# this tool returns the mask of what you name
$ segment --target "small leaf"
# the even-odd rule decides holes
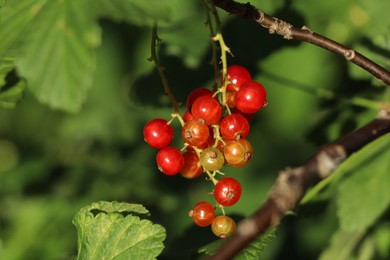
[[[160,254],[164,247],[163,242],[166,236],[165,229],[161,226],[157,224],[153,224],[150,220],[144,219],[140,219],[140,216],[149,214],[148,210],[141,205],[115,202],[107,202],[101,201],[82,208],[74,217],[73,222],[76,226],[78,231],[78,259],[155,259]]]
[[[372,143],[364,148],[354,156],[350,158],[350,163],[355,164],[349,168],[350,177],[345,179],[339,186],[338,191],[337,203],[338,209],[337,213],[340,220],[341,229],[352,231],[364,231],[369,227],[383,214],[390,204],[390,195],[389,190],[390,176],[389,172],[390,166],[390,135],[388,134]]]
[[[264,234],[260,236],[250,244],[235,257],[235,260],[240,260],[259,259],[263,251],[268,247],[271,242],[276,236],[276,228],[268,229]],[[211,255],[215,254],[218,249],[223,243],[225,239],[219,239],[209,244],[204,246],[198,250],[198,253],[202,253],[207,255]]]

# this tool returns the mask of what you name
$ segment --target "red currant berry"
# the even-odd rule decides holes
[[[214,147],[209,147],[205,149],[200,153],[200,161],[205,170],[214,171],[216,171],[220,169],[224,164],[224,159],[223,155],[219,149]]]
[[[266,101],[266,91],[264,87],[259,83],[255,81],[248,81],[250,82],[243,83],[239,89],[235,94],[234,100],[237,108],[241,111],[245,113],[254,113],[263,107]]]
[[[252,120],[255,114],[256,113],[244,113],[239,110],[235,107],[231,109],[231,113],[238,114],[239,114],[245,117],[246,118],[248,122]]]
[[[185,123],[182,129],[182,136],[185,142],[191,146],[199,147],[200,146],[208,141],[209,135],[209,130],[208,126],[203,123],[203,120],[199,119],[194,119]]]
[[[184,165],[180,172],[180,174],[184,177],[188,179],[191,179],[199,177],[203,172],[203,168],[200,163],[200,160],[197,154],[194,150],[189,148],[186,152],[183,153],[184,161]]]
[[[174,131],[171,125],[169,125],[167,121],[163,119],[158,118],[150,121],[145,125],[143,130],[144,140],[152,147],[158,149],[168,146],[171,142],[174,136]]]
[[[205,227],[210,225],[213,221],[215,217],[215,212],[214,208],[210,203],[205,201],[201,201],[195,205],[193,209],[189,212],[189,216],[192,217],[193,220],[195,224],[201,227]]]
[[[231,206],[238,202],[240,198],[242,193],[242,189],[240,184],[236,179],[229,177],[224,177],[226,178],[221,178],[217,183],[214,188],[214,195],[215,199],[220,205],[225,206]]]
[[[171,146],[169,146],[162,148],[157,154],[156,159],[157,165],[160,171],[166,175],[170,175],[169,176],[173,175],[178,174],[183,167],[184,165],[184,158],[182,154],[179,149],[176,148]]]
[[[244,83],[251,80],[251,76],[249,72],[245,67],[238,65],[232,65],[227,68],[227,76],[228,80],[233,84],[227,84],[227,90],[237,90]]]
[[[224,215],[220,215],[220,216],[215,217],[211,225],[212,231],[215,235],[221,238],[225,238],[229,236],[236,231],[236,223],[233,219],[229,217]]]
[[[220,123],[220,131],[223,138],[227,140],[238,140],[242,138],[246,138],[249,133],[250,129],[250,126],[246,118],[239,114],[230,114],[222,119]]]
[[[233,91],[229,90],[231,91],[226,91],[226,103],[230,109],[231,109],[235,108],[235,104],[234,99],[235,91]]]
[[[220,119],[222,115],[222,109],[218,101],[215,99],[209,96],[202,96],[195,100],[192,106],[191,112],[195,119],[202,119],[205,121],[206,125],[211,125],[217,123]]]
[[[244,166],[248,163],[249,163],[252,157],[253,153],[253,149],[250,143],[247,139],[240,139],[236,141],[230,141],[225,144],[223,152],[225,159],[227,163],[234,167],[240,167]]]
[[[207,96],[212,97],[214,93],[210,90],[206,88],[198,88],[192,91],[191,91],[187,98],[187,108],[190,109],[191,109],[192,105],[196,99],[197,99],[202,96]]]
[[[182,119],[183,117],[184,122],[187,122],[193,119],[194,119],[192,115],[189,110],[186,110],[185,113],[184,112]]]

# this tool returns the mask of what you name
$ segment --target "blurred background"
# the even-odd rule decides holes
[[[80,112],[74,114],[51,109],[39,103],[29,91],[13,110],[0,108],[0,259],[71,259],[77,255],[77,232],[71,221],[74,215],[83,206],[99,200],[141,203],[151,211],[151,219],[167,228],[166,248],[159,259],[188,259],[200,247],[216,239],[209,229],[195,227],[187,214],[194,204],[201,200],[211,201],[211,184],[203,179],[187,180],[180,176],[166,177],[158,171],[155,164],[156,151],[143,142],[142,129],[146,122],[157,117],[168,119],[173,111],[168,99],[163,93],[163,86],[153,63],[146,60],[150,55],[151,28],[103,19],[98,21],[102,29],[102,44],[97,50],[96,70],[93,85]],[[254,157],[250,164],[243,168],[224,167],[223,172],[240,180],[244,192],[239,203],[226,211],[237,220],[251,215],[265,199],[280,170],[303,164],[318,147],[367,122],[375,115],[376,111],[351,105],[348,99],[359,95],[378,101],[384,89],[373,87],[370,76],[347,63],[343,59],[311,45],[283,39],[252,23],[220,11],[224,38],[234,55],[228,59],[229,64],[243,64],[251,73],[253,78],[263,84],[267,91],[269,105],[258,112],[251,122],[250,140],[254,148]],[[199,1],[176,1],[171,23],[161,23],[158,34],[162,40],[158,52],[176,100],[185,103],[188,94],[195,88],[212,86],[213,68],[209,63],[211,59],[211,48],[208,28],[204,26],[205,13]],[[372,25],[378,17],[389,25],[389,16],[381,16],[381,8],[373,9],[368,1],[333,0],[329,1],[278,1],[252,2],[270,14],[285,20],[299,27],[306,25],[311,29],[343,43],[375,53],[376,39],[382,44],[383,35],[379,32],[373,32]],[[327,248],[338,224],[333,200],[321,200],[286,217],[277,232],[277,236],[264,253],[264,259],[306,259],[317,259],[323,250]],[[181,147],[180,125],[175,121],[175,146]],[[321,89],[335,93],[335,98],[324,98],[315,91]],[[390,39],[385,37],[387,46],[385,54],[389,55]],[[347,101],[337,99],[345,97]]]

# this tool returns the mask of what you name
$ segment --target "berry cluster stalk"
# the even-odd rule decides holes
[[[174,114],[180,115],[179,114],[178,104],[169,86],[168,81],[165,75],[164,70],[159,60],[157,53],[156,48],[159,44],[161,40],[158,36],[157,32],[157,28],[158,26],[156,21],[155,23],[154,21],[152,30],[151,51],[151,56],[148,60],[154,62],[158,71],[164,87],[164,91],[167,96],[169,97],[172,104],[174,110]]]

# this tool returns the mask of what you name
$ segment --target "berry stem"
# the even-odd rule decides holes
[[[185,123],[181,115],[179,114],[181,113],[176,112],[171,114],[172,119],[168,122],[170,124],[171,123],[173,119],[177,118],[179,121],[182,127],[183,127]]]
[[[211,173],[210,171],[206,170],[205,171],[205,172],[213,183],[214,185],[215,186],[218,181],[215,177],[215,172]]]
[[[216,90],[219,84],[221,77],[221,73],[219,69],[217,57],[218,47],[215,41],[211,40],[212,51],[212,57],[210,63],[211,64],[213,65],[214,69],[214,87],[213,85],[214,90]],[[207,19],[206,24],[209,28],[210,33],[210,37],[212,40],[212,38],[215,34],[214,28],[213,24],[211,20],[210,12],[212,12],[210,6],[212,3],[208,0],[202,0],[202,3],[206,11],[206,13]]]
[[[220,60],[221,58],[222,66],[222,75],[221,79],[222,81],[221,88],[217,91],[221,93],[222,93],[222,105],[225,106],[226,104],[226,87],[229,82],[228,83],[227,74],[227,53],[228,53],[232,56],[234,56],[231,51],[229,47],[226,44],[223,37],[222,33],[221,22],[216,8],[213,1],[209,0],[203,0],[208,2],[208,6],[209,6],[208,10],[213,14],[215,22],[217,29],[217,33],[212,32],[214,36],[212,36],[212,40],[215,42],[219,41],[221,55]],[[218,76],[219,78],[219,74],[218,72]],[[215,63],[217,63],[216,60]]]
[[[175,113],[179,114],[178,104],[169,86],[168,81],[166,77],[164,72],[165,68],[163,67],[162,66],[158,58],[157,51],[157,47],[161,41],[162,40],[158,37],[157,30],[158,25],[156,20],[153,24],[152,32],[151,45],[151,54],[150,58],[148,58],[149,61],[153,61],[155,64],[159,73],[164,89],[165,94],[169,97],[173,107]]]

